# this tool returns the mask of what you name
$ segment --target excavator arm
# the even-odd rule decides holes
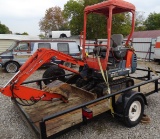
[[[78,60],[68,55],[58,51],[52,49],[47,49],[43,48],[39,49],[26,61],[26,62],[12,78],[3,88],[0,88],[0,92],[7,96],[11,97],[20,98],[26,100],[40,100],[38,99],[45,100],[51,100],[54,98],[62,98],[65,97],[60,94],[52,93],[52,94],[48,92],[23,86],[21,84],[40,67],[45,63],[50,62],[51,58],[55,57],[57,59],[69,62],[73,64],[78,64],[76,65],[84,66],[84,62],[80,60]],[[58,66],[63,68],[64,69],[71,71],[75,73],[79,74],[79,72],[70,68],[64,66],[60,64]]]

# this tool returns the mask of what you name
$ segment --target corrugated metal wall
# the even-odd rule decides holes
[[[0,53],[3,52],[10,47],[10,45],[15,41],[13,40],[1,40],[0,38]]]
[[[155,39],[149,38],[134,38],[132,42],[132,45],[134,48],[138,58],[141,59],[145,59],[149,60],[149,59],[153,60],[154,56],[153,57],[154,53]]]

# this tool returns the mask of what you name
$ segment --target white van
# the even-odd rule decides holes
[[[6,71],[10,73],[17,72],[20,66],[25,63],[28,58],[39,48],[45,48],[52,49],[63,52],[64,53],[80,59],[80,48],[76,43],[76,41],[60,40],[15,40],[13,44],[4,52],[0,54],[0,67],[6,68],[5,69]],[[54,62],[64,64],[64,62],[59,60],[55,60]],[[68,66],[70,66],[69,64]]]

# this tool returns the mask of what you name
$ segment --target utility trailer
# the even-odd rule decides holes
[[[148,96],[154,93],[158,93],[160,90],[160,77],[157,77],[153,79],[150,79],[150,73],[152,72],[149,68],[148,70],[144,69],[141,69],[137,68],[137,70],[143,71],[147,72],[146,76],[140,77],[131,77],[129,78],[134,78],[134,80],[136,84],[127,88],[124,88],[122,83],[121,88],[122,86],[121,90],[117,89],[117,90],[114,89],[111,94],[103,96],[104,97],[97,98],[92,94],[81,89],[81,90],[77,89],[73,84],[72,87],[72,93],[69,100],[69,103],[67,104],[61,101],[49,102],[38,102],[37,104],[30,106],[22,106],[16,103],[14,98],[13,101],[15,105],[20,111],[25,119],[29,124],[38,136],[42,139],[47,139],[54,138],[63,134],[82,125],[87,123],[88,121],[93,120],[98,116],[100,117],[102,113],[103,114],[110,110],[109,98],[111,98],[115,117],[119,116],[123,119],[125,115],[122,112],[120,116],[116,111],[116,106],[117,104],[116,99],[120,94],[127,98],[130,91],[136,92],[136,96],[144,94],[145,100],[144,104],[147,103],[146,96]],[[37,82],[41,83],[44,80],[48,80],[46,79],[39,79],[41,80],[36,80],[22,83],[24,84],[28,84],[32,83]],[[127,103],[125,98],[122,103],[123,105]],[[134,96],[129,96],[130,100]],[[128,106],[124,106],[124,110]],[[159,70],[155,72],[160,73]]]
[[[12,98],[12,99],[33,128],[39,135],[42,139],[51,138],[58,135],[64,131],[86,122],[94,117],[96,117],[111,109],[111,113],[122,120],[127,127],[132,127],[137,125],[142,119],[144,111],[144,105],[148,104],[145,96],[158,91],[159,89],[158,83],[159,77],[143,82],[140,80],[128,76],[135,72],[137,67],[137,58],[134,49],[129,45],[129,41],[134,31],[135,21],[135,6],[128,2],[121,0],[109,0],[103,2],[88,6],[84,10],[84,27],[81,36],[82,56],[82,60],[74,58],[64,53],[55,50],[42,48],[37,50],[8,82],[4,87],[0,88],[0,92],[5,95]],[[93,14],[102,15],[106,21],[107,40],[107,44],[98,43],[96,39],[94,44],[87,44],[86,42],[88,25],[87,23],[88,15]],[[123,14],[124,12],[131,13],[132,18],[130,34],[124,46],[123,41],[123,34],[111,34],[112,24],[112,16],[115,14]],[[44,73],[41,80],[27,82],[23,82],[41,66],[46,63],[51,61],[52,59],[56,59],[71,63],[79,66],[79,70],[76,70],[61,64],[47,69]],[[37,82],[41,89],[33,88],[25,84],[31,83],[32,82]],[[85,53],[85,47],[93,47],[93,53],[89,55]],[[63,69],[67,70],[73,73],[73,75],[67,79]],[[42,86],[42,80],[46,86]]]

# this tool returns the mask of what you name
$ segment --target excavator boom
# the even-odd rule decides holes
[[[54,98],[59,98],[64,97],[59,94],[53,93],[52,94],[41,90],[33,89],[21,85],[29,76],[45,63],[50,62],[51,58],[55,57],[57,59],[65,61],[70,62],[73,64],[77,64],[81,66],[84,66],[84,62],[80,60],[78,60],[68,55],[58,51],[50,49],[40,48],[42,49],[38,49],[26,62],[12,78],[3,88],[0,88],[0,92],[4,94],[5,95],[12,97],[16,97],[27,100],[34,99],[51,100]],[[79,74],[79,72],[70,68],[64,66],[60,64],[58,66],[75,73]]]

